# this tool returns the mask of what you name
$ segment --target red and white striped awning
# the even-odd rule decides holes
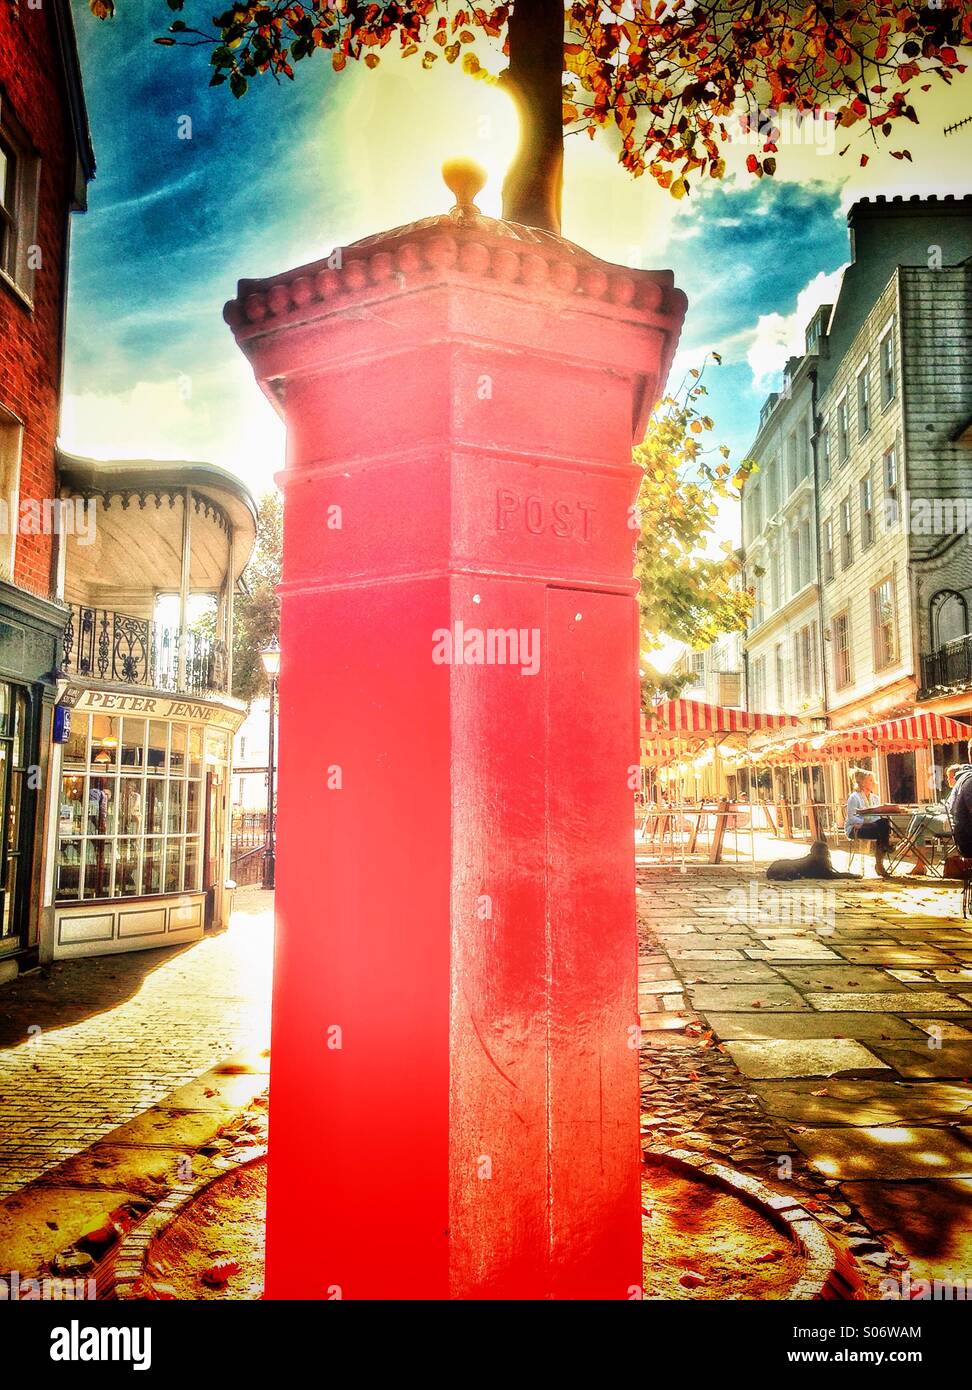
[[[805,736],[766,750],[763,760],[774,763],[810,763],[834,761],[868,755],[874,752],[889,753],[925,748],[931,743],[967,743],[972,736],[972,727],[947,716],[926,712],[873,725],[842,729],[831,729],[808,740]]]
[[[972,727],[946,716],[930,712],[926,712],[889,721],[859,730],[837,731],[838,736],[845,738],[849,735],[860,735],[862,740],[883,751],[900,751],[927,746],[930,742],[941,743],[966,742],[972,735]]]
[[[795,716],[759,713],[683,699],[674,699],[661,702],[645,720],[645,737],[672,737],[682,735],[693,737],[722,734],[747,734],[765,731],[776,731],[799,727],[801,722]]]

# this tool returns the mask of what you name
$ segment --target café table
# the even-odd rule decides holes
[[[869,820],[883,818],[889,821],[892,831],[892,843],[888,868],[891,873],[909,856],[913,856],[915,862],[909,872],[911,876],[925,873],[933,877],[942,877],[942,870],[935,865],[933,855],[929,857],[926,846],[923,842],[926,830],[924,825],[915,825],[915,817],[923,815],[948,824],[944,806],[934,803],[920,804],[890,804],[879,807],[861,808],[860,815]]]

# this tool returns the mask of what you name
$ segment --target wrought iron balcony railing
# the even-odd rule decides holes
[[[936,691],[953,689],[960,690],[972,688],[972,634],[967,634],[944,645],[936,651],[921,655],[921,679],[918,697],[922,698]]]
[[[180,693],[201,694],[226,692],[227,665],[225,644],[203,634],[189,630],[184,635],[185,652],[184,679],[180,680],[179,631],[147,620],[105,609],[72,604],[63,639],[62,664],[65,673],[110,682]]]

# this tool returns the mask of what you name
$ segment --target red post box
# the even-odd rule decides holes
[[[467,201],[443,215],[361,241],[319,262],[261,281],[243,281],[225,314],[262,387],[288,424],[281,634],[277,927],[273,1005],[266,1295],[277,1298],[633,1298],[641,1287],[639,1095],[632,794],[638,761],[637,614],[632,564],[638,474],[630,450],[664,384],[686,305],[670,274],[608,265],[555,235],[483,217]]]

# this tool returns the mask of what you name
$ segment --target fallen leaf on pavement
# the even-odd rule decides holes
[[[215,1263],[200,1275],[203,1282],[212,1287],[218,1287],[224,1284],[234,1275],[240,1271],[240,1266],[235,1260],[222,1260]]]

